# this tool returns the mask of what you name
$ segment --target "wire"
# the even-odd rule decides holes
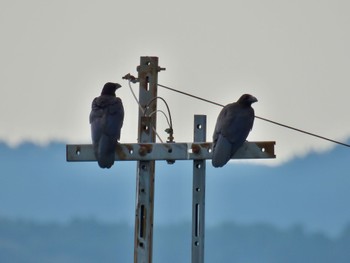
[[[163,111],[161,111],[166,118],[169,126],[169,128],[165,129],[165,132],[168,133],[169,137],[168,135],[167,142],[169,143],[174,141],[174,135],[173,137],[174,132],[172,123],[172,119],[170,109],[168,105],[168,104],[165,99],[159,96],[152,98],[148,103],[145,108],[145,113],[143,114],[146,114],[147,110],[151,107],[149,106],[158,99],[162,100],[166,106],[168,112],[169,118],[169,119]],[[158,111],[155,111],[151,113],[153,114],[157,112]],[[170,123],[169,121],[170,118]]]
[[[182,94],[193,98],[207,102],[218,106],[224,107],[224,105],[214,102],[213,101],[202,98],[188,93],[174,89],[160,84],[157,85],[159,86],[166,89]]]
[[[146,109],[144,114],[146,113],[149,108],[149,107],[152,103],[154,101],[157,99],[161,99],[164,103],[166,106],[168,113],[170,121],[169,123],[169,121],[167,117],[166,117],[168,122],[169,127],[172,129],[173,127],[172,123],[172,119],[170,109],[168,105],[168,104],[164,98],[158,96],[156,97],[155,97],[149,101],[146,107]],[[167,116],[165,114],[163,115]]]
[[[144,115],[145,111],[144,109],[137,98],[136,95],[133,90],[131,86],[131,80],[129,80],[128,83],[129,84],[129,88],[133,96],[139,107],[139,108]]]
[[[169,127],[171,127],[168,116],[166,115],[164,111],[160,110],[156,110],[152,112],[148,115],[150,117],[157,112],[159,112],[163,114],[166,119],[167,123],[168,123]]]
[[[128,83],[129,84],[129,88],[132,94],[140,109],[143,114],[145,114],[145,110],[146,111],[142,106],[136,96],[131,86],[131,80],[129,80]],[[154,126],[152,126],[152,128],[158,138],[161,142],[162,144],[163,142],[163,141],[157,132]]]
[[[167,143],[168,142],[173,142],[174,137],[173,136],[173,129],[171,113],[168,104],[164,98],[158,96],[151,99],[144,108],[141,106],[131,86],[131,82],[135,84],[138,80],[133,76],[128,73],[122,78],[128,80],[129,87],[132,94],[140,109],[144,116],[146,116],[146,113],[150,106],[155,100],[160,99],[163,101],[166,106],[168,112],[169,118],[168,118],[164,112],[165,111],[157,110],[148,115],[151,116],[159,111],[160,112],[164,115],[166,119],[169,126],[169,128],[165,130],[169,135]],[[160,137],[155,130],[154,126],[153,129],[156,133],[158,138],[163,142]]]
[[[255,115],[255,118],[280,126],[286,128],[302,133],[319,138],[334,143],[338,144],[343,146],[350,147],[350,145],[345,143],[334,140],[320,135],[316,134],[287,125],[277,122],[261,117]],[[157,85],[161,87],[184,95],[209,103],[210,103],[217,106],[224,107],[224,105],[213,101],[196,96],[182,91],[178,90],[159,84]]]
[[[273,121],[262,117],[254,116],[257,118],[261,120],[263,120],[279,126],[294,130],[295,131],[299,132],[312,136],[338,144],[343,146],[350,147],[350,145],[345,143],[334,140],[326,137],[309,132],[296,128],[280,123]]]

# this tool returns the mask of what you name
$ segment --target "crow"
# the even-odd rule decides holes
[[[94,152],[96,158],[100,167],[103,168],[109,168],[114,164],[115,154],[115,147],[119,140],[124,118],[124,110],[122,100],[114,94],[116,90],[122,86],[117,83],[107,82],[102,89],[101,95],[93,99],[89,119],[91,126],[91,134]]]
[[[255,117],[254,110],[251,106],[251,104],[258,101],[253,95],[245,94],[239,98],[237,102],[231,103],[227,105],[223,108],[218,116],[213,136],[212,163],[213,167],[222,167],[230,160],[232,156],[243,144],[245,142],[248,135],[253,126],[254,119]]]

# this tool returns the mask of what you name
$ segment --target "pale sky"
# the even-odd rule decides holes
[[[90,128],[88,120],[92,99],[100,94],[103,84],[108,81],[118,82],[123,86],[117,93],[123,100],[126,113],[121,142],[137,142],[137,106],[128,88],[128,83],[121,78],[127,73],[137,75],[136,67],[139,63],[140,56],[159,56],[160,65],[168,70],[159,73],[159,83],[224,104],[236,101],[242,93],[251,93],[260,101],[253,105],[256,115],[345,142],[350,136],[350,126],[347,122],[350,80],[349,76],[350,62],[350,2],[337,0],[262,1],[258,0],[198,1],[91,1],[73,0],[48,1],[0,0],[0,96],[0,139],[13,146],[27,140],[42,143],[58,140],[70,143],[90,143]],[[315,150],[319,151],[331,148],[334,144],[281,128],[257,119],[248,140],[275,140],[277,159],[272,162],[279,163]],[[207,141],[211,141],[212,133],[220,108],[215,106],[160,89],[159,93],[169,104],[172,113],[176,142],[193,141],[193,114],[206,114],[208,119]],[[166,139],[164,117],[160,114],[158,132]],[[134,89],[138,95],[138,85],[134,85]],[[160,109],[166,109],[159,103]]]

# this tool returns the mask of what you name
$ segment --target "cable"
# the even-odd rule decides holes
[[[165,129],[165,132],[169,135],[167,139],[168,144],[169,143],[174,142],[174,135],[173,137],[174,132],[172,123],[172,119],[170,109],[168,105],[168,104],[164,98],[158,96],[153,98],[148,102],[148,103],[145,108],[145,113],[146,113],[152,103],[158,99],[162,100],[166,106],[168,113],[170,121],[170,123],[166,115],[163,111],[161,111],[164,115],[166,118],[168,122],[169,128]],[[152,114],[154,113],[153,111]]]
[[[132,94],[140,109],[143,114],[145,114],[145,110],[140,103],[135,94],[131,86],[131,80],[128,81],[129,87],[129,88]],[[162,144],[163,142],[163,141],[157,132],[155,128],[155,127],[152,126],[152,128],[158,138],[161,142]]]
[[[145,113],[149,108],[149,107],[152,103],[154,101],[157,99],[161,99],[164,103],[166,106],[168,113],[170,121],[170,124],[168,119],[169,118],[167,118],[169,126],[172,130],[173,126],[172,123],[172,119],[170,109],[168,105],[168,104],[165,99],[159,96],[155,97],[149,101],[146,107]]]
[[[218,106],[224,107],[224,105],[214,102],[213,101],[202,98],[188,93],[174,89],[160,84],[157,85],[159,86],[166,89],[182,94],[193,98],[207,102]]]
[[[255,118],[280,126],[286,128],[302,133],[319,138],[325,140],[338,144],[343,146],[350,147],[350,145],[345,143],[334,140],[326,137],[309,132],[287,125],[277,122],[261,117],[255,115]],[[222,104],[217,103],[213,101],[196,96],[188,93],[171,88],[160,84],[158,84],[158,86],[187,96],[209,103],[213,104],[217,106],[224,107],[224,105]]]
[[[131,82],[130,80],[128,81],[129,87],[129,88],[133,96],[139,107],[139,108],[144,115],[145,111],[141,104],[140,104],[138,99],[137,99],[136,95],[133,90],[131,86]]]
[[[160,110],[156,110],[152,112],[148,115],[150,117],[154,114],[158,112],[162,113],[166,119],[167,123],[168,123],[169,127],[171,127],[168,116],[166,115],[164,111]]]
[[[263,120],[274,124],[283,127],[294,130],[295,131],[299,132],[312,136],[325,140],[338,144],[343,146],[350,147],[350,145],[345,143],[334,140],[326,137],[309,132],[296,128],[280,123],[264,118],[256,116],[255,117],[261,120]]]

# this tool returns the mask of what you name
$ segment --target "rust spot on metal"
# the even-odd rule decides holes
[[[195,154],[199,154],[201,150],[201,147],[197,144],[192,144],[192,152]]]
[[[141,146],[139,150],[140,157],[141,156],[145,156],[147,153],[147,149],[146,148]]]
[[[152,152],[153,148],[152,144],[140,144],[139,152],[140,156],[144,156],[147,155],[147,154]]]
[[[129,153],[134,150],[133,146],[130,144],[124,144],[124,145],[127,149]]]
[[[201,143],[201,147],[204,148],[209,152],[211,151],[212,143]]]
[[[133,151],[133,146],[129,144],[123,144],[126,149],[126,152],[124,149],[119,143],[117,143],[116,148],[116,153],[120,160],[126,160],[128,155],[128,153],[132,153]]]

